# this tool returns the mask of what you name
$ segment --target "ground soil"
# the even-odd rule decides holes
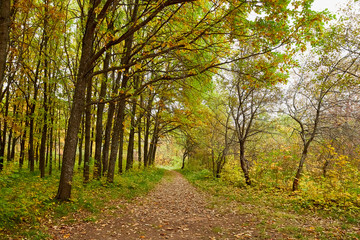
[[[103,239],[108,240],[117,239],[121,240],[144,239],[184,239],[188,240],[197,239],[263,239],[259,232],[259,228],[256,228],[257,219],[250,214],[241,215],[232,210],[231,206],[221,210],[210,207],[210,196],[196,189],[179,173],[171,170],[167,175],[147,196],[128,201],[121,200],[114,202],[113,207],[104,210],[100,217],[95,221],[77,221],[73,223],[63,223],[53,226],[49,230],[53,239]],[[278,232],[267,232],[267,239],[287,239],[285,236]]]

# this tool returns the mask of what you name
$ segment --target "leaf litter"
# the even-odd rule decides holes
[[[112,203],[115,207],[105,209],[96,221],[79,221],[48,228],[53,239],[93,239],[122,240],[145,239],[154,240],[169,239],[182,240],[205,239],[210,240],[251,239],[264,239],[264,234],[259,231],[258,225],[258,221],[254,215],[250,214],[240,214],[233,210],[233,206],[222,206],[222,209],[214,208],[209,207],[211,199],[210,195],[199,191],[188,182],[180,173],[173,171],[169,171],[167,175],[147,196],[135,198],[131,201],[121,200]],[[266,239],[289,239],[285,234],[272,230],[266,232]]]

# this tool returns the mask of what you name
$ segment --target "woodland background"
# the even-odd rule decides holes
[[[349,1],[336,16],[327,11],[319,12],[313,11],[309,0],[275,0],[253,1],[223,0],[165,0],[157,1],[135,0],[77,0],[1,0],[0,7],[0,207],[0,230],[12,229],[19,224],[37,225],[50,212],[65,214],[73,208],[98,209],[94,193],[110,198],[146,191],[161,178],[163,171],[152,167],[156,165],[186,169],[182,172],[190,178],[216,182],[216,186],[234,186],[256,196],[261,192],[282,198],[293,209],[307,209],[337,214],[352,224],[359,224],[360,197],[359,86],[360,29],[359,2]],[[55,200],[76,201],[68,205]],[[107,188],[113,195],[106,193]]]

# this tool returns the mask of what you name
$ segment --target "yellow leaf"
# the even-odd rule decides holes
[[[135,69],[140,69],[141,68],[141,64],[137,63],[136,65],[135,63]]]

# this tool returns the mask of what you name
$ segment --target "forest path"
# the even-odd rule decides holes
[[[143,239],[184,239],[188,240],[195,239],[256,239],[260,237],[256,229],[253,219],[248,215],[238,215],[230,209],[223,211],[208,208],[209,203],[209,196],[200,192],[189,183],[180,173],[173,171],[169,171],[164,178],[147,196],[135,199],[130,202],[122,202],[109,212],[104,212],[101,218],[95,222],[83,222],[70,225],[66,225],[51,231],[54,239],[103,239],[107,240],[116,239],[122,240]]]

